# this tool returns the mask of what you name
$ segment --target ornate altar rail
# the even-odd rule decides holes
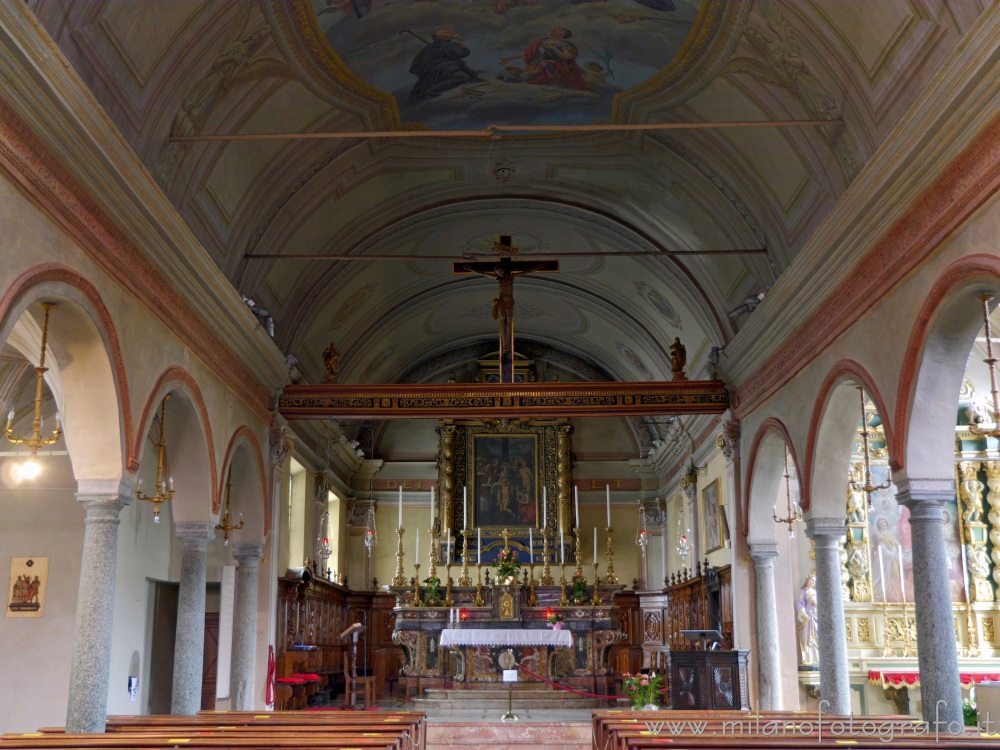
[[[492,419],[504,417],[533,418],[699,414],[724,413],[729,407],[728,393],[722,381],[671,381],[665,382],[568,383],[488,384],[469,383],[453,384],[341,385],[287,385],[279,400],[279,412],[288,420],[330,418],[373,419],[414,418],[455,419]]]

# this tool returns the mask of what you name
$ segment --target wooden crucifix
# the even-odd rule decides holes
[[[559,272],[559,260],[520,261],[514,259],[519,249],[512,244],[512,235],[500,235],[491,250],[499,256],[499,261],[461,261],[453,263],[453,274],[474,274],[497,279],[499,286],[498,296],[494,300],[492,315],[499,323],[500,383],[513,383],[513,368],[514,350],[513,329],[514,307],[513,282],[515,277],[529,273],[544,272]]]

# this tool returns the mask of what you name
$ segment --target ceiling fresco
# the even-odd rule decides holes
[[[366,84],[396,98],[402,121],[439,129],[480,128],[493,124],[590,124],[611,120],[615,95],[646,84],[674,59],[694,27],[704,4],[699,0],[312,0],[319,28],[332,49],[330,53]]]

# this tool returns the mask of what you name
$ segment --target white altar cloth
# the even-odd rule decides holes
[[[572,647],[573,643],[571,632],[567,630],[535,629],[481,629],[449,628],[441,631],[440,646],[533,646],[538,645]]]

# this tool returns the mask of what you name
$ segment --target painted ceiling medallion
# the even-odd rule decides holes
[[[311,0],[319,30],[348,76],[395,98],[403,123],[418,122],[434,128],[480,128],[493,124],[587,124],[611,120],[616,95],[645,86],[675,59],[698,22],[706,0],[437,0],[433,3],[410,0]]]

